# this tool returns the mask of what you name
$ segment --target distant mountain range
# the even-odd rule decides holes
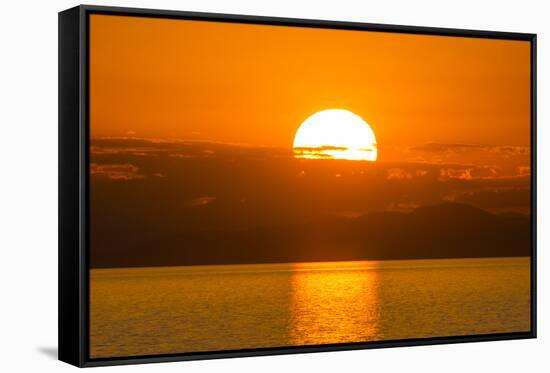
[[[530,256],[530,217],[517,214],[492,214],[469,205],[453,203],[437,205],[420,207],[409,213],[391,212],[372,212],[357,218],[342,218],[289,226],[261,227],[239,231],[211,231],[187,232],[127,246],[121,245],[113,252],[105,247],[93,247],[91,251],[91,267],[105,267],[170,266],[184,265],[264,263],[316,261],[452,258]]]

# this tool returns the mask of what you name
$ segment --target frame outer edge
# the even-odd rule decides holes
[[[365,349],[491,341],[536,338],[536,144],[536,34],[453,29],[447,28],[407,26],[271,17],[243,16],[238,15],[86,5],[81,5],[59,13],[59,113],[59,310],[59,359],[73,365],[84,367],[227,358]],[[458,336],[351,344],[307,346],[297,346],[281,348],[233,351],[213,351],[206,353],[123,357],[103,359],[90,359],[88,355],[89,318],[88,311],[89,284],[88,271],[88,186],[88,138],[89,134],[88,91],[89,78],[88,67],[88,15],[93,13],[104,14],[241,23],[370,31],[481,38],[531,41],[531,119],[532,179],[531,197],[532,219],[531,231],[532,235],[531,313],[532,317],[531,330],[527,332],[488,335]],[[75,45],[71,37],[61,35],[61,26],[76,21],[76,35],[71,35],[76,41],[76,60],[67,57],[67,48]],[[71,238],[67,228],[75,228],[77,236],[76,247],[65,244],[66,238]],[[72,79],[64,75],[67,68],[76,68],[76,78]],[[74,205],[64,192],[77,197]],[[77,185],[69,188],[64,185],[77,181]],[[76,214],[76,220],[68,219],[72,213]],[[71,140],[77,148],[71,148]],[[68,280],[75,281],[72,287]],[[62,115],[63,110],[67,112],[67,116]]]
[[[80,50],[80,7],[74,7],[58,14],[58,127],[58,166],[59,170],[58,205],[58,234],[58,308],[58,359],[73,365],[82,366],[82,336],[81,317],[82,313],[81,270],[81,256],[82,252],[80,230],[81,217],[80,196],[80,160],[79,153],[81,146],[79,138],[80,128],[80,102],[81,70],[79,64],[81,59]]]

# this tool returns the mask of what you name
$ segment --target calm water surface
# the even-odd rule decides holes
[[[147,268],[119,269],[93,269],[90,276],[90,351],[91,358],[220,350],[387,340],[412,338],[526,331],[530,330],[530,281],[529,258],[500,258],[496,259],[466,259],[340,262]]]

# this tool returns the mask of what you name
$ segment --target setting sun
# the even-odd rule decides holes
[[[310,159],[335,159],[356,160],[377,161],[377,145],[374,133],[369,125],[359,116],[347,110],[338,109],[322,110],[312,115],[303,122],[297,132],[293,144],[295,157]]]

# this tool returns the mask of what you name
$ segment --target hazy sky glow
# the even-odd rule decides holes
[[[198,139],[266,146],[291,147],[297,129],[306,118],[318,111],[333,108],[347,109],[357,114],[371,125],[379,142],[379,160],[402,159],[403,154],[394,154],[392,147],[415,146],[431,143],[448,143],[527,146],[529,142],[530,47],[528,42],[516,41],[288,27],[98,15],[92,15],[90,31],[91,103],[91,137],[132,135],[137,137]]]

